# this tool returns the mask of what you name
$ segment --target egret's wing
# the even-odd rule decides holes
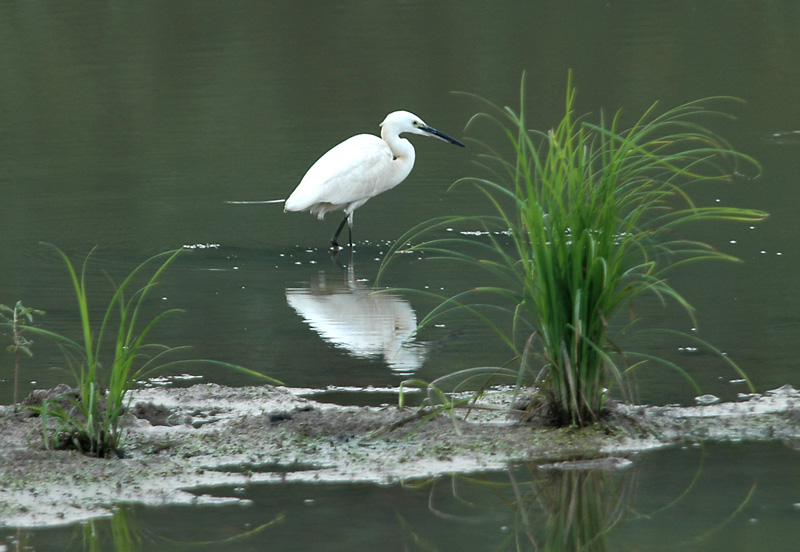
[[[337,145],[322,156],[307,172],[295,190],[286,201],[285,209],[289,211],[298,211],[308,209],[317,204],[345,205],[358,201],[365,200],[382,191],[381,185],[390,174],[393,155],[387,144],[377,136],[365,134],[352,137]]]

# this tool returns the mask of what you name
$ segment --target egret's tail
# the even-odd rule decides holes
[[[224,203],[231,204],[270,204],[283,203],[287,200],[283,199],[276,199],[274,200],[248,201],[241,201],[229,200]]]

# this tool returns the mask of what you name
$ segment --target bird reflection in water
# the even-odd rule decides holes
[[[286,293],[287,302],[325,341],[345,350],[354,357],[371,358],[382,357],[393,371],[403,374],[414,372],[423,365],[426,353],[424,345],[410,341],[417,327],[416,315],[409,302],[399,295],[375,290],[356,281],[352,263],[349,264],[345,278],[329,280],[324,272],[320,272],[318,279],[307,288],[287,288]]]

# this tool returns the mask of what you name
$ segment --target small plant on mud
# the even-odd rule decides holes
[[[0,304],[0,323],[10,329],[12,342],[7,349],[15,355],[14,385],[13,394],[13,406],[15,413],[18,409],[18,389],[20,362],[20,353],[23,353],[29,357],[33,356],[31,349],[33,342],[25,336],[23,331],[26,326],[31,326],[34,321],[34,315],[39,316],[45,314],[43,311],[24,306],[19,300],[13,308]]]
[[[499,108],[482,99],[492,111],[475,115],[469,125],[484,119],[497,125],[511,144],[513,156],[509,161],[492,150],[485,156],[496,179],[468,178],[487,198],[495,214],[437,218],[417,226],[401,237],[387,257],[409,249],[477,266],[501,284],[479,287],[446,299],[423,320],[422,325],[455,308],[465,308],[483,317],[482,306],[509,303],[511,333],[492,325],[512,349],[519,366],[517,383],[532,382],[543,396],[546,416],[555,424],[584,426],[598,420],[607,398],[607,385],[616,382],[624,393],[631,358],[658,360],[651,356],[622,352],[610,334],[610,321],[622,306],[631,306],[635,297],[645,292],[676,301],[692,317],[692,306],[666,281],[666,272],[688,262],[710,259],[737,260],[704,243],[677,238],[673,230],[689,223],[722,220],[752,223],[767,217],[762,211],[721,206],[701,207],[691,202],[686,186],[731,179],[729,167],[744,164],[757,167],[755,160],[731,149],[723,140],[697,122],[698,118],[718,115],[707,104],[731,98],[713,98],[692,102],[658,114],[653,106],[629,130],[620,129],[620,113],[608,121],[602,114],[597,124],[574,115],[575,88],[568,79],[565,116],[555,128],[545,133],[529,130],[524,116],[524,76],[519,114],[510,108]],[[436,237],[436,233],[456,225],[482,228],[487,238],[481,241],[470,237]]]
[[[61,335],[41,329],[35,331],[58,343],[70,365],[77,383],[77,397],[69,396],[44,401],[41,411],[47,445],[57,448],[75,448],[87,454],[103,457],[118,452],[120,443],[123,417],[128,405],[129,393],[135,381],[155,369],[167,355],[179,349],[146,342],[148,335],[159,322],[177,311],[173,309],[161,313],[148,322],[140,323],[141,307],[162,272],[176,257],[180,250],[158,255],[141,264],[116,289],[98,327],[92,324],[86,281],[86,271],[91,252],[86,258],[79,273],[63,251],[56,249],[66,265],[77,299],[82,331],[82,341],[76,341]],[[166,257],[142,287],[127,295],[134,280],[148,265]],[[113,343],[105,338],[109,332],[114,332]],[[109,342],[114,348],[107,352],[104,346]],[[116,319],[116,330],[111,326]]]
[[[163,272],[175,259],[182,250],[170,251],[151,257],[133,270],[115,290],[99,325],[94,325],[91,318],[86,280],[87,265],[92,253],[86,257],[79,274],[70,260],[60,249],[55,248],[65,263],[77,298],[82,331],[82,340],[76,341],[62,335],[39,328],[26,328],[31,332],[47,337],[58,343],[70,365],[77,383],[77,393],[46,400],[40,409],[46,442],[49,447],[78,449],[86,454],[102,457],[119,454],[125,415],[129,406],[133,386],[140,380],[159,369],[195,361],[183,359],[172,360],[176,353],[189,347],[171,347],[147,341],[151,331],[167,317],[181,311],[169,309],[148,320],[143,320],[145,302]],[[236,369],[275,382],[277,381],[245,368],[217,361],[204,361]],[[145,277],[144,285],[134,289],[134,282]],[[151,265],[155,267],[149,277],[144,274]]]

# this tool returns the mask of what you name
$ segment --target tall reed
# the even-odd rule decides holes
[[[685,104],[658,114],[655,104],[630,128],[622,130],[620,112],[609,120],[601,114],[596,124],[574,114],[576,90],[568,78],[565,113],[559,124],[547,132],[529,131],[525,116],[525,90],[523,77],[519,112],[483,101],[490,110],[473,116],[468,127],[483,119],[499,126],[512,149],[510,161],[490,148],[484,158],[493,178],[468,178],[458,182],[471,182],[485,195],[494,214],[437,218],[419,225],[402,236],[386,258],[408,248],[448,259],[473,264],[493,274],[502,283],[495,286],[481,286],[445,300],[422,321],[422,325],[456,307],[480,312],[478,295],[495,297],[494,301],[510,300],[511,336],[493,326],[513,349],[520,366],[520,382],[528,373],[546,398],[548,416],[559,425],[583,425],[598,420],[607,397],[606,387],[614,381],[624,389],[624,374],[631,358],[620,350],[609,335],[609,322],[617,311],[645,291],[676,302],[693,317],[692,305],[666,280],[666,272],[689,262],[711,259],[734,261],[733,257],[702,242],[680,238],[674,231],[681,225],[722,220],[752,223],[767,217],[762,211],[721,206],[697,206],[686,189],[704,183],[729,180],[742,165],[757,169],[757,161],[734,150],[716,134],[699,123],[700,118],[723,115],[709,106],[732,98],[709,98]],[[488,237],[483,242],[467,236],[441,237],[441,229],[458,224],[483,227]]]

